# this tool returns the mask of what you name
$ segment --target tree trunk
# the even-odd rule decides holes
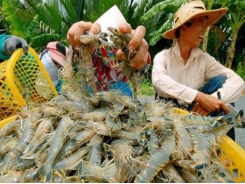
[[[204,35],[203,40],[202,47],[202,49],[205,53],[207,51],[208,39],[210,27],[208,27],[207,30]]]
[[[243,69],[245,73],[245,57],[243,63]]]
[[[226,60],[226,64],[224,65],[228,68],[231,68],[232,66],[232,64],[235,52],[235,47],[238,31],[240,29],[237,29],[233,32],[231,44],[230,46]]]

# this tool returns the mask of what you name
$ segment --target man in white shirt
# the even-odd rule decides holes
[[[174,42],[173,46],[169,49],[162,51],[156,55],[153,62],[152,79],[153,84],[156,94],[161,98],[168,101],[170,100],[180,107],[188,105],[188,110],[190,110],[204,116],[216,111],[222,111],[227,114],[229,110],[226,104],[234,102],[241,96],[244,88],[244,83],[243,79],[230,69],[225,67],[208,54],[198,48],[202,40],[204,34],[209,26],[213,24],[218,20],[226,13],[228,9],[224,8],[213,10],[206,10],[204,3],[201,1],[193,1],[187,3],[176,12],[174,20],[173,28],[165,32],[163,36],[168,39],[172,39]],[[221,99],[217,98],[220,93]],[[204,83],[206,83],[204,88]]]

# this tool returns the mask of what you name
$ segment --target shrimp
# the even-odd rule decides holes
[[[170,178],[172,182],[177,183],[185,183],[185,181],[175,168],[172,163],[168,163],[163,167],[162,171],[168,175],[169,175]]]
[[[64,62],[64,66],[61,70],[62,77],[63,75],[67,80],[68,81],[67,84],[68,85],[67,88],[69,88],[70,92],[75,94],[79,97],[82,98],[84,95],[79,83],[78,83],[76,78],[74,74],[72,62],[73,52],[72,50],[69,50],[67,56],[66,62]],[[62,89],[63,90],[64,86]],[[84,89],[86,89],[85,87]]]
[[[0,158],[1,158],[6,154],[12,149],[15,147],[18,141],[17,137],[15,135],[14,137],[12,136],[10,137],[8,137],[8,139],[4,141],[4,140],[1,139],[1,143],[2,145],[0,147]],[[6,136],[5,138],[7,138]]]
[[[70,129],[73,124],[73,121],[68,117],[63,117],[61,120],[59,125],[57,129],[54,134],[49,150],[48,155],[47,161],[40,167],[38,171],[34,176],[34,181],[38,181],[42,176],[44,173],[44,178],[40,181],[48,182],[52,181],[52,170],[53,170],[52,166],[55,159],[57,155],[61,149],[65,140]]]
[[[81,162],[81,158],[82,160],[83,158],[88,152],[90,148],[91,147],[82,147],[70,156],[54,164],[54,171],[64,170],[71,169],[72,169]]]
[[[168,137],[168,139],[163,142],[160,148],[148,157],[147,163],[146,165],[136,177],[134,181],[134,182],[139,183],[146,182],[150,182],[158,172],[161,168],[169,162],[169,158],[172,152],[174,151],[175,147],[175,135],[173,134],[172,136]]]
[[[133,89],[134,101],[138,101],[137,96],[138,85],[140,80],[140,75],[138,71],[132,69],[131,65],[130,67],[130,62],[137,52],[138,48],[135,51],[131,52],[128,49],[128,44],[132,38],[130,34],[123,34],[115,28],[109,27],[108,30],[112,33],[110,36],[110,40],[120,49],[124,51],[126,58],[124,62],[119,64],[120,65],[115,65],[115,68],[122,71],[126,76],[132,83],[133,85]]]
[[[19,119],[17,120],[15,120],[5,125],[0,131],[0,138],[4,137],[5,136],[11,135],[12,134],[17,130],[18,130],[21,124],[21,120]]]
[[[52,182],[59,183],[80,183],[81,181],[80,176],[75,176],[61,177],[57,177],[57,176],[53,178]]]
[[[12,172],[7,174],[6,174],[1,177],[0,178],[0,183],[24,183],[24,179],[23,174],[22,172]]]
[[[148,149],[150,154],[152,154],[157,150],[159,149],[159,140],[157,135],[153,132],[150,134],[150,138],[147,144]],[[152,129],[151,130],[152,132]]]
[[[4,171],[4,169],[6,169],[8,165],[11,167],[11,164],[15,158],[21,154],[30,142],[32,139],[35,133],[37,127],[37,123],[32,123],[31,119],[32,119],[31,117],[26,120],[24,130],[18,142],[14,148],[6,155],[5,156],[3,160],[1,165],[0,166],[0,170]]]
[[[195,144],[194,147],[194,151],[195,151],[192,157],[195,161],[196,162],[195,165],[196,165],[195,168],[196,170],[201,169],[210,165],[211,163],[210,157],[211,155],[211,142],[210,142],[208,137],[204,134],[193,129],[190,129],[190,133],[193,138]]]
[[[81,120],[88,120],[97,121],[101,121],[105,120],[106,115],[107,111],[102,112],[100,111],[92,111],[94,112],[82,113],[77,113],[77,115],[80,119],[81,117]]]
[[[94,95],[97,91],[95,81],[94,71],[93,67],[93,63],[90,52],[91,48],[94,49],[89,45],[84,45],[84,43],[81,47],[81,49],[79,50],[82,61],[80,60],[78,64],[78,74],[79,80],[85,96],[90,97],[90,94],[88,88],[88,84],[91,88]]]
[[[89,97],[90,95],[88,89],[88,85],[91,87],[93,95],[95,95],[97,91],[96,87],[94,74],[93,63],[91,56],[91,51],[102,47],[111,49],[114,45],[108,42],[107,41],[106,37],[108,36],[107,33],[99,33],[101,34],[89,36],[91,35],[81,35],[79,38],[82,44],[80,48],[78,48],[79,53],[82,59],[82,60],[79,61],[78,66],[78,74],[81,87],[84,91],[85,96]]]
[[[49,119],[42,119],[41,123],[39,124],[37,129],[31,141],[24,151],[23,154],[26,154],[31,153],[35,150],[36,150],[37,147],[40,143],[45,135],[53,129],[53,125],[55,124],[55,119],[51,118]]]
[[[216,128],[222,125],[227,124],[231,124],[229,123],[233,121],[232,117],[228,116],[218,116],[214,117],[204,116],[199,116],[191,114],[187,115],[185,115],[181,118],[184,123],[184,125],[189,126],[189,125],[204,124],[209,124],[213,127]]]
[[[115,144],[113,147],[113,149],[115,153],[115,157],[116,169],[114,175],[111,176],[114,180],[115,181],[118,183],[129,181],[130,178],[132,178],[132,175],[136,175],[133,173],[135,173],[136,165],[132,160],[133,160],[133,153],[132,146],[128,144]]]
[[[97,135],[93,137],[88,145],[89,146],[91,146],[91,148],[89,152],[88,157],[87,159],[89,164],[93,166],[98,166],[98,168],[101,164],[102,159],[100,145],[102,142],[103,141],[102,136],[98,135]]]
[[[113,111],[109,111],[105,119],[105,122],[108,128],[110,133],[115,133],[120,131],[121,129],[121,123],[118,121],[117,116]]]
[[[193,145],[193,141],[192,138],[181,120],[182,119],[174,119],[173,121],[175,128],[174,127],[176,137],[177,147],[173,154],[171,155],[171,159],[173,160],[179,158],[183,159],[190,155],[190,153],[192,150]]]
[[[59,155],[57,159],[61,158],[65,158],[66,156],[70,155],[75,151],[83,144],[92,139],[95,134],[92,130],[83,130],[81,131],[76,133],[76,136],[66,142],[63,146],[59,153]]]
[[[192,172],[191,170],[182,168],[177,168],[177,170],[180,175],[185,181],[185,182],[192,183],[196,183],[198,180],[198,176],[197,174]]]
[[[44,117],[61,117],[61,116],[66,114],[68,112],[66,111],[63,109],[62,109],[58,106],[50,107],[52,106],[48,106],[46,107],[45,107],[43,111],[44,111]]]
[[[56,101],[56,105],[65,110],[69,112],[71,111],[75,111],[76,113],[76,111],[83,112],[88,112],[89,108],[88,109],[88,104],[84,103],[75,102],[67,100],[68,101]]]
[[[13,163],[13,168],[12,166],[11,171],[24,171],[31,168],[35,166],[35,164],[36,164],[34,159],[23,159],[19,156],[20,157],[17,157]]]

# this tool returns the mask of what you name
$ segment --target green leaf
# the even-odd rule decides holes
[[[48,42],[53,41],[61,41],[61,38],[59,34],[43,34],[41,35],[36,36],[32,38],[31,37],[31,41],[30,45],[36,50],[42,50],[44,46],[46,46]]]

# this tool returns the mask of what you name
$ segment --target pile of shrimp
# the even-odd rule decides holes
[[[219,143],[224,135],[233,127],[244,127],[239,120],[243,114],[242,110],[234,117],[227,116],[207,117],[198,116],[193,114],[179,114],[173,104],[162,101],[154,101],[144,104],[128,96],[122,96],[119,91],[94,92],[90,94],[83,88],[89,84],[93,87],[93,81],[83,77],[78,80],[72,68],[72,52],[70,50],[66,64],[61,74],[66,78],[67,82],[63,88],[63,93],[37,108],[19,114],[16,118],[3,127],[0,131],[0,182],[26,182],[57,182],[61,183],[86,182],[103,183],[107,182],[118,183],[132,182],[141,183],[145,182],[164,183],[174,182],[178,183],[217,182],[235,182],[234,175],[219,161],[220,153]],[[78,68],[79,75],[91,75],[89,69],[91,65],[90,58],[84,71]],[[81,53],[84,59],[83,54],[89,53],[83,50]],[[89,49],[87,46],[80,49]]]
[[[114,182],[118,183],[125,182],[202,182],[231,182],[235,180],[232,175],[219,160],[219,151],[218,142],[221,138],[231,127],[239,126],[234,118],[226,116],[211,118],[196,116],[191,114],[187,115],[177,114],[172,104],[156,101],[144,104],[136,103],[128,96],[120,96],[117,91],[103,92],[97,93],[94,101],[84,98],[78,98],[74,94],[68,92],[56,97],[38,109],[21,114],[14,120],[3,127],[0,132],[0,182]]]

